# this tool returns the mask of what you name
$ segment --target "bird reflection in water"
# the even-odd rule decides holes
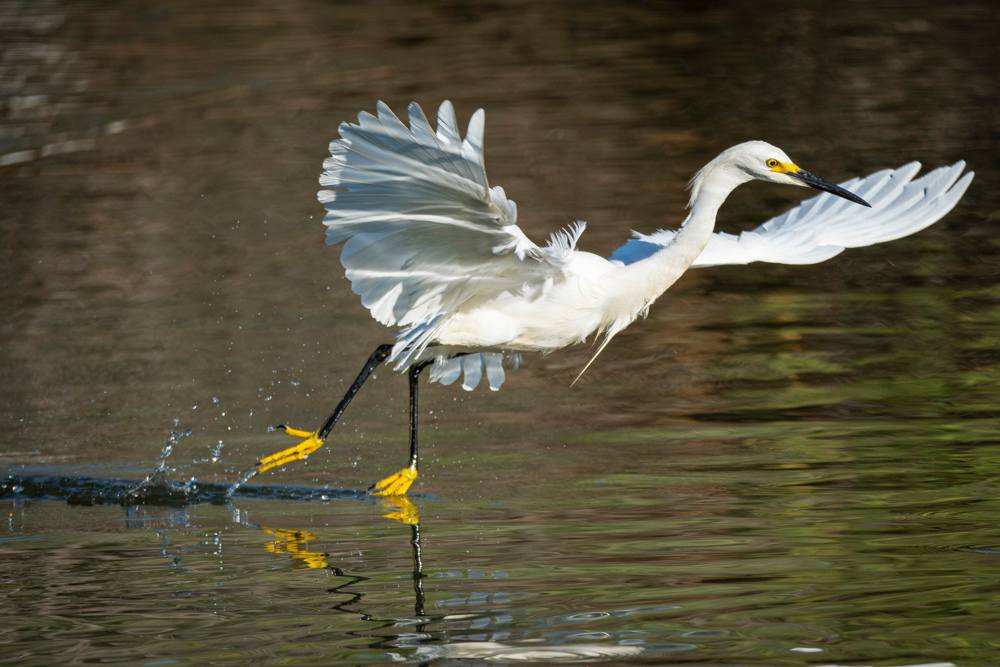
[[[370,594],[377,583],[372,577],[349,572],[334,564],[332,556],[316,547],[322,538],[309,530],[257,524],[227,494],[228,485],[205,483],[181,494],[174,489],[145,488],[143,502],[123,504],[126,528],[154,531],[160,540],[160,555],[168,561],[170,569],[181,574],[195,573],[186,566],[191,555],[209,555],[217,559],[220,571],[233,557],[224,540],[225,530],[220,527],[205,534],[196,526],[189,508],[210,501],[225,501],[232,524],[267,536],[262,545],[266,553],[300,562],[309,570],[325,570],[341,581],[326,591],[338,597],[331,609],[363,621],[363,630],[343,628],[343,634],[363,640],[367,648],[385,652],[392,661],[428,662],[436,659],[483,660],[498,662],[573,662],[622,659],[640,654],[649,655],[655,648],[637,639],[630,628],[622,631],[617,638],[600,633],[607,643],[577,640],[584,638],[578,630],[576,613],[546,618],[534,631],[516,630],[509,594],[459,596],[441,601],[440,606],[451,610],[456,604],[473,605],[460,613],[427,614],[425,598],[421,519],[417,505],[405,496],[379,497],[383,517],[409,528],[412,561],[413,613],[378,615],[361,607],[379,604]],[[64,497],[78,504],[105,504],[135,498],[127,493],[136,486],[132,482],[69,478],[17,478],[18,487],[29,497]],[[297,500],[333,495],[345,498],[365,498],[362,493],[301,488],[254,488],[248,497]],[[193,530],[200,536],[197,548],[173,539],[177,531],[186,536]],[[694,651],[695,645],[670,643],[656,646],[655,651]],[[620,617],[640,610],[634,608],[615,611]],[[184,502],[181,506],[162,512],[170,502]],[[570,631],[560,629],[569,621],[577,627]],[[597,618],[605,618],[609,613],[599,612]]]
[[[277,528],[251,523],[242,518],[246,515],[232,506],[234,517],[241,526],[256,528],[274,537],[263,546],[269,553],[291,557],[301,562],[309,569],[328,569],[337,576],[351,578],[350,582],[330,590],[342,593],[343,588],[364,580],[365,577],[347,574],[340,568],[330,564],[327,553],[311,550],[308,545],[319,538],[308,530]],[[425,599],[423,585],[423,565],[421,549],[420,517],[418,508],[407,496],[390,496],[380,499],[385,518],[407,525],[410,529],[410,541],[413,559],[414,614],[422,618],[425,614]],[[354,592],[348,604],[360,601],[362,594]],[[338,609],[346,611],[343,606],[338,604]],[[422,627],[418,626],[417,631],[422,632]]]
[[[362,608],[374,583],[371,577],[350,572],[333,563],[331,555],[316,547],[322,538],[309,530],[258,524],[250,521],[247,512],[236,506],[230,497],[227,504],[232,521],[238,526],[258,531],[268,537],[262,546],[267,553],[300,562],[309,570],[325,570],[343,582],[327,589],[327,593],[344,597],[331,605],[333,610],[363,620],[364,630],[344,630],[345,634],[364,640],[368,648],[383,651],[394,661],[422,663],[442,659],[500,662],[547,662],[616,661],[639,655],[652,655],[653,646],[642,644],[627,630],[616,640],[607,636],[607,643],[576,641],[577,632],[567,633],[557,628],[567,621],[563,615],[548,619],[540,636],[535,633],[514,639],[508,629],[484,633],[484,621],[501,618],[505,624],[510,622],[513,611],[508,607],[498,616],[498,610],[470,609],[464,612],[430,615],[426,612],[425,579],[420,511],[414,501],[404,496],[379,497],[383,517],[409,528],[412,560],[413,614],[376,615]],[[170,538],[172,529],[192,529],[190,516],[186,507],[154,516],[147,513],[148,505],[126,506],[126,526],[138,529],[154,528],[161,541],[161,555],[169,560],[171,569],[186,572],[185,560],[190,551]],[[223,535],[222,530],[211,532],[207,544],[222,563]],[[655,651],[693,651],[694,645],[672,643],[656,646]],[[224,497],[224,488],[215,489],[207,485],[202,490],[213,491],[212,497]],[[444,600],[441,605],[451,609],[453,600]]]
[[[634,645],[611,645],[580,643],[554,645],[531,641],[524,643],[506,643],[495,641],[450,641],[429,631],[427,626],[434,620],[458,620],[461,616],[428,617],[425,610],[424,578],[419,509],[407,496],[388,496],[380,499],[386,518],[409,526],[413,568],[414,612],[415,619],[378,619],[355,607],[364,599],[364,593],[353,587],[369,579],[361,575],[350,574],[329,562],[328,554],[310,549],[309,544],[319,539],[311,531],[276,528],[240,521],[241,525],[260,529],[274,538],[265,544],[265,549],[272,554],[290,557],[302,562],[310,569],[325,568],[338,577],[347,578],[347,582],[329,589],[331,593],[348,595],[349,599],[333,606],[339,611],[362,616],[365,620],[385,623],[377,629],[405,626],[414,628],[406,633],[406,641],[399,635],[386,636],[366,631],[366,637],[377,639],[370,647],[388,650],[392,659],[401,661],[416,660],[422,663],[442,658],[510,662],[532,661],[569,662],[618,659],[643,653],[643,647]],[[393,650],[402,648],[413,650],[412,656],[405,656]],[[237,509],[233,517],[241,516]],[[418,637],[416,645],[410,642]]]
[[[278,555],[287,555],[301,561],[310,569],[321,569],[329,566],[326,553],[307,550],[308,543],[316,540],[317,536],[312,532],[304,530],[290,530],[278,528],[272,528],[261,525],[259,529],[274,536],[275,540],[265,543],[265,548],[268,552]]]

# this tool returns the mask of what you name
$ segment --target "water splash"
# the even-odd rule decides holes
[[[152,472],[148,475],[131,490],[128,495],[140,498],[147,494],[150,489],[156,487],[164,487],[168,485],[167,475],[176,470],[168,465],[168,460],[175,448],[183,439],[192,435],[192,428],[171,431],[161,450],[158,462]],[[178,420],[175,420],[175,428],[178,424]]]
[[[189,480],[181,485],[180,489],[185,495],[192,496],[197,492],[198,488],[198,482],[196,477],[192,476]]]
[[[256,467],[252,467],[241,474],[239,478],[228,488],[225,494],[226,498],[232,498],[241,487],[258,474],[258,470]]]

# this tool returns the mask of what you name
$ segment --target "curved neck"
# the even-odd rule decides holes
[[[670,287],[692,264],[707,244],[713,232],[717,212],[733,189],[752,178],[736,168],[721,162],[719,156],[695,175],[691,183],[690,212],[672,241],[654,254],[642,260],[620,267],[618,277],[605,292],[604,311],[600,326],[604,329],[605,339],[577,377],[582,375],[615,335],[641,315],[645,314],[652,303]]]
[[[719,164],[713,160],[695,175],[690,184],[691,194],[688,205],[690,211],[672,245],[681,242],[685,250],[689,249],[695,251],[688,264],[694,261],[707,243],[713,231],[718,211],[729,195],[740,185],[753,179],[743,171],[727,163]]]
[[[639,316],[685,272],[706,246],[713,233],[717,212],[730,193],[741,184],[751,179],[742,171],[727,164],[718,164],[714,160],[697,173],[691,183],[690,213],[671,242],[647,258],[622,267],[621,278],[613,291],[607,311],[609,331],[621,330]]]
[[[650,301],[660,295],[676,281],[695,260],[707,244],[713,232],[718,211],[734,188],[752,179],[746,173],[728,164],[717,165],[714,160],[697,173],[690,184],[691,196],[688,205],[690,212],[672,242],[646,259],[631,265],[641,273],[646,273],[653,283],[649,288]]]

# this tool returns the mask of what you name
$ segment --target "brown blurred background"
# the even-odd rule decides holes
[[[576,218],[590,222],[581,247],[608,254],[634,230],[676,225],[682,218],[687,178],[725,146],[761,137],[782,146],[796,161],[835,181],[917,159],[931,166],[964,158],[980,173],[966,198],[946,220],[914,239],[846,254],[817,268],[739,267],[694,272],[656,304],[651,317],[618,338],[578,390],[566,386],[589,352],[585,348],[532,359],[498,396],[432,388],[425,404],[456,440],[524,438],[528,448],[566,428],[677,425],[761,410],[770,415],[805,409],[821,416],[866,414],[867,404],[842,386],[844,381],[915,370],[937,358],[943,373],[996,368],[996,342],[963,353],[969,334],[955,331],[968,310],[996,315],[997,17],[993,3],[633,3],[75,2],[6,0],[0,4],[0,250],[0,309],[0,461],[68,463],[148,461],[175,419],[201,427],[207,440],[226,439],[234,466],[275,445],[263,428],[285,420],[306,427],[322,418],[370,349],[390,335],[368,317],[342,277],[335,250],[324,247],[315,182],[337,124],[382,99],[400,111],[412,99],[432,110],[444,98],[453,100],[463,120],[477,107],[487,108],[487,172],[519,203],[522,227],[536,240]],[[344,436],[401,444],[405,391],[399,379],[375,383],[353,409]],[[756,183],[737,192],[721,212],[720,228],[733,231],[753,226],[795,203],[801,192]],[[822,398],[771,404],[777,390],[804,383]],[[941,389],[895,410],[936,410],[949,392]],[[856,367],[858,358],[895,351],[887,365]],[[887,390],[878,410],[893,410],[901,392]]]

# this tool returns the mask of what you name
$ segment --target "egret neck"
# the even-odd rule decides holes
[[[631,303],[631,316],[622,328],[639,316],[683,274],[696,259],[708,243],[713,233],[718,210],[732,191],[740,185],[751,180],[751,176],[733,164],[716,164],[718,159],[709,163],[695,175],[690,184],[691,195],[688,205],[690,211],[672,242],[646,259],[623,267],[630,293],[638,298]],[[619,313],[615,320],[619,319],[627,313]]]
[[[607,296],[603,328],[605,337],[593,355],[571,384],[575,384],[616,334],[631,324],[638,316],[644,316],[653,302],[676,282],[702,252],[713,234],[717,212],[728,196],[737,186],[754,179],[751,175],[725,159],[729,156],[725,152],[700,170],[692,179],[690,185],[691,194],[688,205],[690,212],[672,242],[647,258],[620,268],[620,276]]]

